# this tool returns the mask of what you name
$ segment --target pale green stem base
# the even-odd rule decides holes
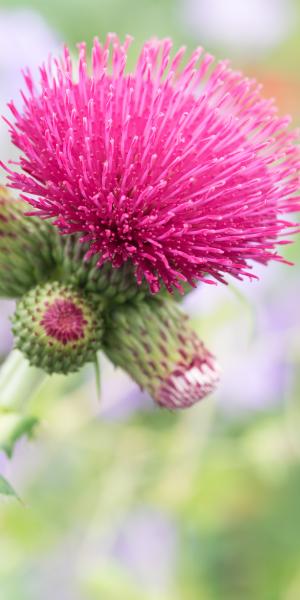
[[[13,350],[9,355],[0,370],[0,411],[20,411],[38,390],[47,376],[42,370],[30,366],[23,354],[17,350]]]

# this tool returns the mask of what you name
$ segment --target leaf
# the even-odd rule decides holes
[[[20,502],[20,499],[15,491],[8,481],[1,475],[0,476],[0,495],[4,495],[13,497],[19,500]]]
[[[0,436],[0,448],[6,453],[9,458],[12,456],[15,444],[21,437],[26,436],[30,439],[32,437],[34,430],[38,423],[38,419],[32,416],[24,417],[19,416],[11,415],[11,423],[6,426],[7,427],[6,432],[2,440]],[[6,416],[2,416],[2,420],[4,420]],[[8,419],[10,415],[6,417],[6,421]],[[13,416],[15,417],[13,421]]]

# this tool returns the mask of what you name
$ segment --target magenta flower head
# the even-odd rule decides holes
[[[25,192],[23,196],[43,218],[50,218],[63,234],[79,233],[88,247],[86,257],[97,256],[99,268],[107,261],[117,268],[128,262],[133,265],[138,284],[146,280],[152,293],[157,293],[163,284],[170,292],[175,288],[181,290],[183,281],[195,286],[197,280],[210,282],[226,280],[228,274],[238,278],[251,277],[251,261],[266,263],[271,259],[282,260],[275,248],[287,240],[281,238],[297,229],[281,215],[300,209],[298,196],[300,153],[295,143],[297,133],[288,131],[289,118],[278,116],[272,101],[263,99],[257,84],[229,68],[227,62],[214,63],[213,57],[198,47],[183,67],[184,47],[171,56],[171,40],[151,40],[145,44],[131,73],[126,67],[130,36],[121,44],[115,34],[109,34],[103,47],[96,38],[93,46],[91,64],[89,69],[85,44],[80,44],[78,73],[73,65],[67,47],[62,58],[40,68],[40,84],[36,86],[29,71],[24,74],[28,92],[23,95],[24,105],[20,113],[13,103],[9,105],[15,121],[10,124],[12,139],[22,152],[18,172],[8,169],[10,185]]]

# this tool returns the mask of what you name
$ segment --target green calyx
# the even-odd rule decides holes
[[[52,226],[38,218],[24,216],[27,208],[23,202],[12,197],[5,188],[0,187],[0,297],[19,298],[34,286],[47,280],[55,265],[55,259],[52,252],[57,238],[57,234]]]
[[[68,373],[77,371],[86,363],[94,360],[102,342],[103,330],[102,308],[98,301],[97,306],[88,298],[71,286],[62,284],[58,282],[51,282],[44,285],[36,287],[22,297],[17,306],[13,321],[13,332],[15,336],[15,345],[26,357],[31,365],[38,367],[49,373]]]
[[[137,305],[126,305],[118,310],[112,311],[103,342],[104,350],[113,363],[128,372],[141,388],[146,390],[159,405],[172,409],[185,408],[200,400],[209,393],[213,391],[218,381],[218,370],[214,357],[210,354],[191,327],[189,319],[173,300],[155,297]]]
[[[85,256],[88,250],[88,246],[80,241],[80,237],[75,235],[71,236],[60,236],[60,252],[57,256],[58,272],[59,277],[70,284],[83,290],[96,299],[100,297],[103,303],[109,307],[113,305],[118,306],[131,301],[137,302],[142,301],[147,297],[149,297],[150,293],[146,284],[138,285],[134,275],[134,267],[129,263],[125,263],[121,268],[113,268],[109,262],[100,267],[96,265],[98,259],[96,256],[85,260]]]
[[[60,235],[56,227],[49,222],[36,217],[25,215],[29,207],[20,200],[13,197],[4,187],[0,187],[0,296],[10,298],[20,298],[32,288],[48,281],[58,281],[71,285],[96,298],[101,298],[101,302],[108,305],[120,305],[128,301],[139,301],[150,295],[146,285],[137,286],[133,266],[128,263],[115,270],[109,262],[100,267],[97,266],[97,256],[85,261],[85,256],[88,249],[87,245],[80,242],[80,236],[76,235],[64,236]]]

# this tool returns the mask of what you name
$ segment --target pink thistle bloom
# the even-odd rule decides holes
[[[62,299],[56,299],[53,304],[48,307],[44,314],[40,323],[44,330],[47,336],[65,345],[70,342],[79,340],[84,337],[84,329],[87,322],[84,318],[83,311],[75,303],[70,300]]]
[[[9,105],[15,121],[10,124],[12,140],[23,153],[18,164],[23,172],[14,172],[7,167],[11,187],[25,191],[24,197],[43,218],[51,218],[64,234],[78,233],[89,246],[86,258],[97,254],[99,267],[109,260],[116,269],[128,261],[134,264],[138,284],[146,279],[152,292],[156,293],[163,283],[170,292],[185,282],[195,285],[196,280],[209,282],[224,281],[227,273],[237,278],[252,277],[249,261],[267,263],[270,259],[283,260],[274,247],[287,242],[281,237],[299,230],[281,216],[300,209],[298,196],[300,152],[295,143],[298,133],[288,131],[289,118],[278,116],[272,100],[262,99],[257,83],[228,68],[227,61],[215,63],[213,57],[197,47],[184,67],[180,66],[185,52],[184,47],[171,57],[171,40],[151,40],[144,45],[133,72],[126,71],[127,52],[132,38],[127,37],[122,46],[115,34],[109,34],[103,47],[95,38],[92,53],[92,68],[88,69],[85,43],[79,44],[79,67],[76,75],[67,47],[62,58],[40,68],[40,84],[37,88],[29,71],[24,74],[27,87],[23,109],[20,113],[12,101]]]

